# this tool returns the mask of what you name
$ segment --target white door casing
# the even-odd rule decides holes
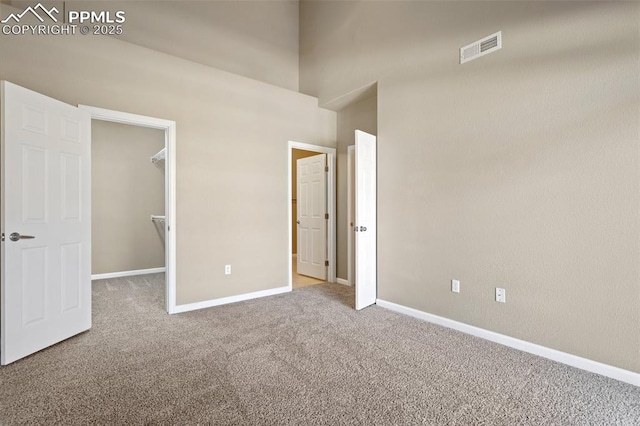
[[[317,155],[297,160],[297,206],[298,238],[297,273],[323,280],[327,280],[327,268],[325,264],[327,257],[327,221],[325,215],[327,211],[326,188],[326,154]]]
[[[356,309],[359,310],[370,305],[375,304],[377,295],[377,261],[376,236],[377,232],[376,221],[377,192],[376,167],[376,136],[357,130],[355,130],[355,223],[354,227],[356,259],[355,263],[356,299]]]
[[[2,81],[2,231],[5,235],[1,251],[1,289],[0,364],[5,365],[89,329],[91,325],[91,197],[90,118],[88,113],[77,108],[13,84]],[[12,241],[9,235],[13,233],[36,238]]]
[[[175,121],[112,110],[79,104],[79,109],[86,111],[90,114],[92,120],[98,120],[163,130],[165,134],[165,146],[166,150],[165,169],[165,266],[166,273],[165,292],[166,311],[170,314],[184,312],[184,308],[176,305],[176,289],[177,275],[176,264],[177,246],[176,237],[177,233],[176,206],[176,146],[177,142]]]

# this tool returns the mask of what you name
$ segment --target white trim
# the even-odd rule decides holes
[[[277,288],[238,295],[220,298],[211,300],[180,305],[176,305],[174,313],[179,313],[202,309],[217,306],[243,301],[258,298],[275,295],[283,293],[290,292],[291,288],[287,286]]]
[[[327,154],[327,164],[329,168],[327,186],[327,208],[329,215],[329,220],[327,238],[327,242],[329,263],[327,281],[332,283],[336,282],[336,188],[335,184],[336,180],[336,149],[318,145],[289,141],[288,144],[288,175],[287,179],[288,183],[288,193],[287,202],[288,220],[287,224],[288,232],[288,250],[287,255],[288,261],[289,289],[292,289],[292,234],[292,214],[291,210],[292,188],[292,149],[298,149]]]
[[[377,299],[376,304],[381,307],[422,320],[449,328],[529,353],[584,370],[608,377],[640,387],[640,374],[609,365],[570,354],[536,344],[473,326],[397,304],[383,300]]]
[[[91,275],[91,280],[107,279],[112,278],[141,275],[159,273],[165,272],[167,268],[163,267],[153,268],[137,270],[124,271],[108,273],[94,274]]]
[[[336,283],[343,285],[349,286],[351,285],[348,280],[347,280],[340,278],[336,278]]]
[[[165,146],[166,150],[165,169],[165,243],[166,287],[165,291],[166,309],[169,314],[175,313],[176,305],[176,234],[177,230],[176,219],[176,121],[167,120],[83,105],[78,105],[79,109],[88,111],[93,119],[158,129],[165,130]]]

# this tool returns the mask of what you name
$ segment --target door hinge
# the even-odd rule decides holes
[[[325,166],[325,172],[328,172],[329,171],[329,167],[327,166]]]
[[[327,259],[325,262],[325,266],[329,266],[329,262]]]
[[[329,219],[329,213],[325,213],[325,219]]]
[[[5,235],[3,232],[1,235],[1,241],[5,241]]]

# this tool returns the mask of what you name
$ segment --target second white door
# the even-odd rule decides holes
[[[90,118],[88,113],[77,108],[8,82],[2,82],[2,202],[3,243],[0,251],[1,263],[0,280],[2,320],[0,324],[0,364],[5,365],[91,328],[91,192]]]
[[[297,215],[298,236],[297,273],[323,280],[327,280],[327,268],[325,262],[327,258],[327,222],[326,215],[327,211],[326,192],[326,154],[317,155],[297,160],[297,204],[298,208]]]
[[[377,203],[377,186],[376,169],[377,159],[376,136],[357,130],[355,134],[355,224],[353,229],[355,236],[355,257],[356,309],[358,310],[376,303],[377,293],[377,213],[376,209]]]

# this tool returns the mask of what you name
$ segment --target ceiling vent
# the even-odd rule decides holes
[[[493,34],[468,45],[461,48],[460,51],[460,63],[462,64],[498,50],[502,48],[502,36],[501,31]]]

